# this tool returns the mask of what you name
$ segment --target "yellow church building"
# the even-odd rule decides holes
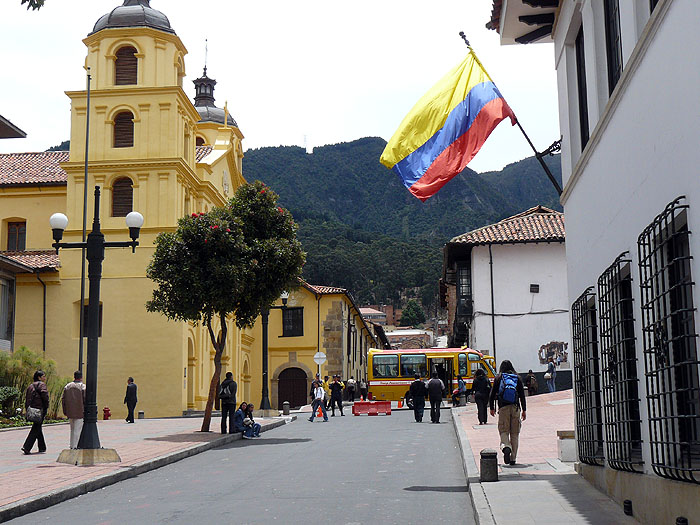
[[[100,220],[107,241],[129,240],[124,217],[134,209],[146,218],[136,250],[108,248],[103,266],[100,318],[98,408],[109,406],[116,418],[126,415],[123,399],[126,379],[132,375],[139,387],[139,408],[149,417],[175,416],[204,409],[213,370],[213,348],[205,327],[167,320],[162,315],[145,311],[154,286],[144,273],[155,249],[153,242],[159,232],[174,231],[179,217],[223,205],[239,185],[246,183],[242,173],[242,134],[234,119],[214,103],[214,81],[205,73],[194,82],[196,94],[193,104],[183,90],[186,49],[164,14],[150,7],[150,0],[128,0],[99,19],[84,41],[87,49],[85,64],[91,77],[90,103],[85,90],[66,92],[71,101],[70,152],[0,154],[0,352],[26,346],[56,361],[60,374],[68,376],[79,367],[80,318],[88,307],[80,304],[81,250],[53,251],[49,217],[57,211],[67,215],[69,222],[63,241],[81,241],[85,171],[86,119],[90,116],[87,186],[91,197],[95,185],[102,189]],[[345,376],[365,377],[367,347],[378,345],[371,325],[365,324],[348,290],[302,284],[287,300],[271,310],[268,330],[270,398],[273,408],[300,389],[303,374],[307,392],[317,367],[312,356],[321,349],[328,357],[320,373],[339,373]],[[223,372],[231,370],[239,385],[239,399],[259,404],[262,387],[261,326],[260,319],[253,328],[240,330],[229,320],[227,345],[222,358]],[[87,206],[87,225],[92,223],[92,196]]]

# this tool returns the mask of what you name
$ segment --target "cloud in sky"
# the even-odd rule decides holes
[[[497,33],[484,29],[493,3],[489,0],[357,0],[351,3],[332,0],[261,0],[253,2],[234,0],[151,0],[152,7],[165,13],[187,49],[185,91],[194,98],[193,80],[203,73],[205,39],[209,39],[208,73],[217,80],[215,95],[220,108],[226,103],[244,135],[244,148],[284,145],[303,145],[305,138],[310,147],[376,136],[389,139],[413,104],[467,53],[458,33],[464,30],[479,57],[538,148],[543,149],[559,137],[557,97],[552,44],[500,47]],[[119,0],[47,0],[44,8],[37,12],[27,11],[18,0],[3,0],[0,9],[0,67],[0,113],[28,133],[27,139],[0,140],[0,151],[41,151],[70,137],[70,103],[63,91],[85,89],[84,65],[86,50],[82,41],[99,17],[123,2]],[[504,120],[469,166],[477,171],[493,170],[533,154],[519,131]]]

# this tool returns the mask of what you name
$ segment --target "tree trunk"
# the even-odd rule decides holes
[[[209,432],[211,419],[212,411],[217,393],[217,388],[219,384],[221,371],[221,356],[225,347],[227,332],[226,317],[224,313],[220,314],[221,326],[221,339],[216,337],[211,326],[211,319],[207,320],[206,325],[213,345],[215,349],[214,363],[215,367],[213,375],[210,384],[208,397],[201,429],[201,432]]]

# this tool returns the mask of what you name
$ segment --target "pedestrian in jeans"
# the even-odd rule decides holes
[[[442,394],[445,388],[444,384],[441,379],[438,378],[438,372],[433,372],[430,380],[427,385],[428,394],[431,406],[431,423],[439,423],[440,417],[440,408],[442,401]]]
[[[77,448],[83,425],[85,393],[85,386],[82,380],[83,375],[81,371],[74,371],[74,381],[67,384],[64,388],[62,398],[62,408],[64,415],[68,418],[70,427],[70,439],[69,446],[71,450]]]
[[[48,390],[46,386],[46,376],[43,371],[37,370],[34,374],[33,379],[33,383],[28,386],[25,395],[25,409],[32,408],[41,410],[41,420],[37,422],[32,422],[32,427],[21,449],[25,455],[29,455],[36,441],[38,445],[38,450],[40,454],[46,452],[46,445],[42,428],[43,421],[46,415],[49,405],[49,401]]]
[[[354,402],[355,397],[356,383],[353,376],[351,376],[348,380],[347,382],[346,389],[348,393],[348,400],[352,402]]]
[[[254,438],[259,438],[261,430],[261,425],[254,420],[254,404],[248,403],[246,411],[246,416],[249,420],[250,424],[245,426],[250,426],[252,430],[251,433]],[[245,425],[245,419],[244,422]]]
[[[360,397],[362,401],[366,401],[367,399],[367,391],[368,393],[367,385],[366,381],[362,378],[359,383]]]
[[[313,422],[317,412],[318,408],[321,407],[324,422],[328,422],[328,417],[324,401],[324,392],[323,388],[319,383],[315,382],[312,384],[316,385],[313,387],[314,393],[314,400],[312,404],[312,413],[309,419],[310,422]]]
[[[408,390],[412,400],[415,421],[421,423],[423,418],[425,406],[425,398],[428,393],[425,383],[421,380],[419,372],[414,374],[415,379]]]
[[[551,394],[556,391],[555,379],[556,377],[556,367],[554,363],[554,358],[550,356],[548,359],[548,366],[547,371],[544,376],[547,384],[548,390]]]
[[[242,433],[242,437],[245,439],[252,439],[252,425],[245,425],[245,420],[248,419],[246,414],[247,408],[247,402],[242,402],[239,407],[236,411],[234,415],[234,420],[233,427],[234,433]]]
[[[491,415],[495,417],[495,404],[498,403],[498,428],[500,436],[500,447],[503,453],[505,464],[515,465],[518,451],[519,435],[521,428],[521,420],[526,421],[526,400],[522,381],[509,360],[504,360],[501,364],[489,397],[490,411]]]
[[[491,384],[483,369],[480,368],[476,370],[474,379],[471,388],[471,393],[474,394],[474,398],[477,406],[479,424],[482,425],[487,423],[487,407],[489,402],[489,398],[491,390]]]
[[[126,392],[124,402],[127,406],[128,410],[128,414],[126,420],[127,423],[134,423],[134,410],[137,403],[137,386],[134,382],[133,377],[128,377]]]
[[[221,434],[227,434],[227,418],[229,430],[232,434],[234,430],[234,416],[236,409],[236,404],[237,384],[232,378],[233,374],[230,371],[226,373],[226,379],[221,383],[219,391],[219,398],[221,401]]]

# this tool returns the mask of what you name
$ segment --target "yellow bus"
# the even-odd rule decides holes
[[[414,380],[414,374],[419,373],[422,378],[428,379],[434,371],[445,385],[447,398],[457,386],[457,376],[461,375],[468,389],[473,381],[475,371],[479,368],[483,369],[492,381],[495,376],[495,359],[476,350],[467,347],[457,348],[398,349],[381,350],[377,349],[369,349],[368,364],[368,380],[369,398],[376,400],[397,400],[408,397],[409,386]]]

